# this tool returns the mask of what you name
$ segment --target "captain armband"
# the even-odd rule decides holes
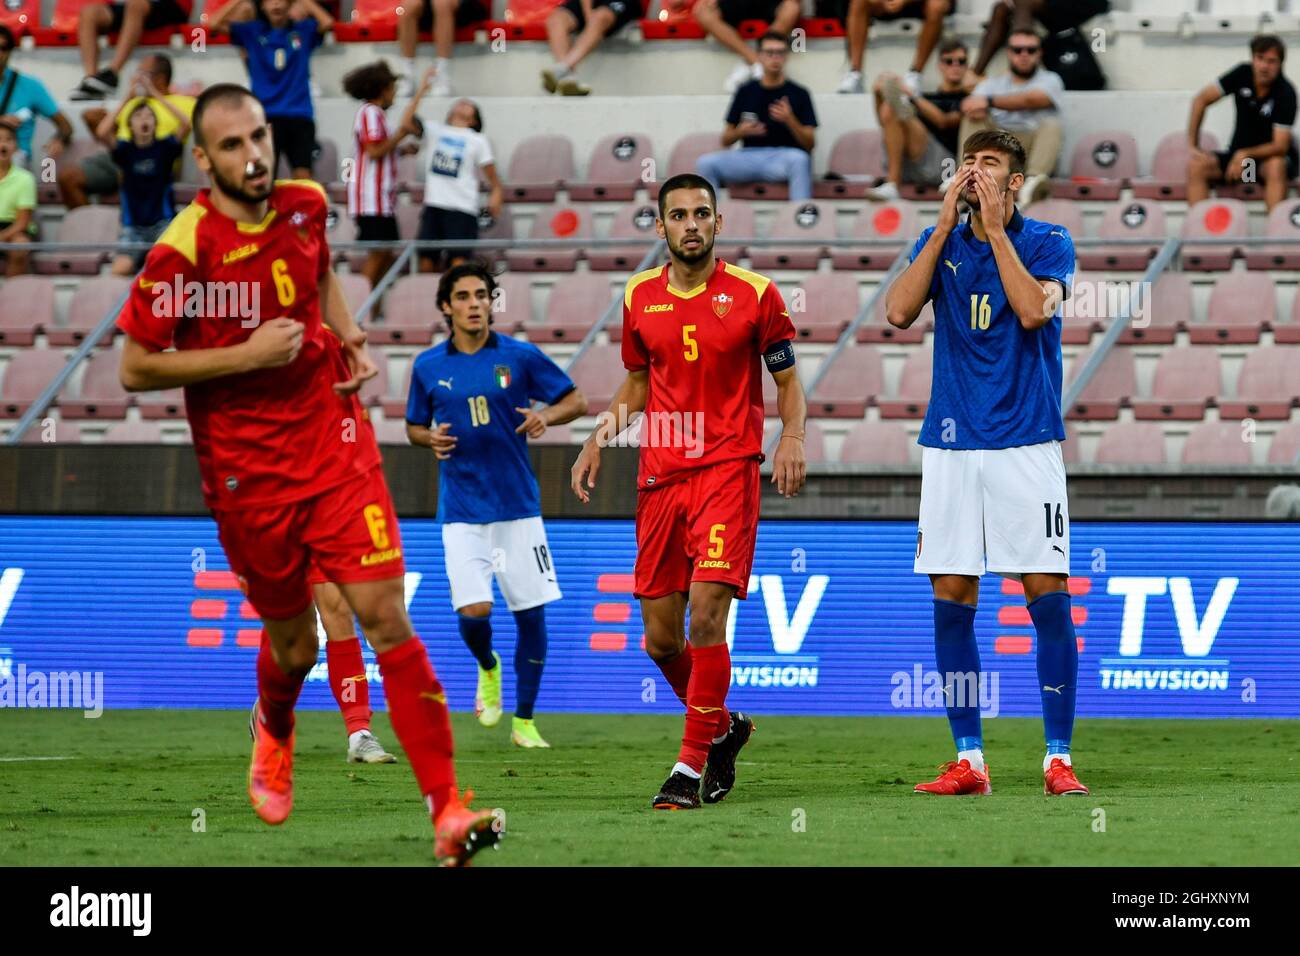
[[[784,340],[771,346],[763,355],[764,361],[768,370],[773,373],[794,367],[795,363],[795,355],[792,340]]]

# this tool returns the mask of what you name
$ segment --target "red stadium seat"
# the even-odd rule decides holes
[[[646,18],[639,21],[640,29],[645,40],[705,39],[706,34],[702,27],[695,21],[693,14],[695,0],[687,0],[686,6],[679,10],[669,10],[661,7],[654,18]],[[649,14],[648,4],[644,9]]]
[[[886,294],[881,294],[876,300],[873,315],[867,318],[858,328],[855,334],[855,340],[860,343],[873,343],[918,344],[924,341],[926,333],[934,328],[933,302],[926,302],[917,318],[908,329],[897,329],[886,321]]]
[[[539,209],[529,231],[529,239],[573,239],[573,247],[546,247],[506,249],[506,259],[509,269],[516,271],[574,271],[583,252],[582,242],[594,236],[589,209],[584,205],[565,206],[557,204]]]
[[[81,164],[92,155],[106,154],[106,149],[101,143],[88,137],[79,137],[74,139],[54,162],[55,172],[71,169]],[[61,205],[63,201],[57,181],[43,181],[49,177],[37,175],[37,197],[38,205]],[[102,201],[107,202],[110,197],[105,196]]]
[[[111,349],[97,352],[91,355],[83,370],[80,388],[76,399],[60,399],[59,408],[61,416],[71,419],[124,419],[131,399],[122,386],[119,377],[121,349]]]
[[[576,178],[572,142],[564,135],[543,134],[525,138],[512,151],[507,179],[503,186],[506,201],[541,203],[554,202],[559,189]]]
[[[626,244],[589,249],[587,255],[589,267],[594,270],[632,272],[658,239],[655,226],[657,210],[654,204],[633,202],[618,208],[615,212],[608,238],[612,240],[629,240]]]
[[[54,242],[115,243],[120,232],[120,212],[115,206],[91,205],[71,209],[55,227]],[[31,258],[34,271],[39,274],[68,274],[95,275],[110,257],[110,252],[71,251],[67,252],[34,252]]]
[[[502,334],[511,335],[523,329],[525,325],[533,320],[532,281],[528,275],[505,272],[495,277],[497,285],[493,306],[493,328]]]
[[[31,348],[17,352],[5,365],[0,383],[0,418],[20,418],[66,364],[66,358],[61,350]]]
[[[666,174],[654,183],[646,184],[651,198],[657,199],[660,184],[675,175],[682,173],[696,173],[698,158],[706,153],[721,149],[719,133],[714,132],[688,133],[675,143],[670,154]]]
[[[911,449],[914,444],[902,423],[890,421],[863,421],[854,425],[845,437],[840,449],[839,461],[843,463],[861,463],[873,465],[906,465],[910,463]]]
[[[1084,272],[1076,272],[1070,297],[1062,304],[1062,328],[1061,343],[1067,345],[1088,345],[1093,333],[1102,331],[1105,326],[1096,316],[1101,313],[1097,303],[1106,301],[1106,288],[1108,284],[1100,275]]]
[[[1114,347],[1109,350],[1101,366],[1093,376],[1068,414],[1068,419],[1113,420],[1118,418],[1121,405],[1137,393],[1136,370],[1133,354],[1130,349]],[[1067,384],[1074,381],[1093,352],[1089,351],[1081,352],[1074,360],[1068,373]]]
[[[506,38],[510,40],[540,41],[546,39],[545,21],[552,9],[560,4],[560,0],[507,0],[504,22],[493,22],[491,26],[505,28]]]
[[[183,389],[178,388],[157,392],[147,392],[135,396],[135,403],[143,419],[185,419],[185,409]]]
[[[898,392],[894,398],[877,400],[881,418],[924,418],[930,395],[932,371],[932,354],[929,348],[917,348],[908,355],[900,376]]]
[[[1076,252],[1083,268],[1098,270],[1145,270],[1168,235],[1165,214],[1162,206],[1155,202],[1135,200],[1127,203],[1117,203],[1107,208],[1102,218],[1098,235],[1102,239],[1152,239],[1150,246],[1124,245],[1080,247]]]
[[[389,384],[389,393],[387,397],[381,396],[379,405],[385,419],[396,420],[404,420],[410,388],[413,361],[406,363],[400,391],[393,395],[391,385],[394,380],[390,373]]]
[[[397,39],[398,8],[401,0],[355,0],[349,21],[336,23],[333,31],[338,42],[390,42]]]
[[[1151,176],[1134,179],[1131,184],[1134,197],[1146,199],[1167,200],[1185,200],[1187,172],[1189,157],[1186,132],[1179,130],[1163,136],[1157,145],[1153,159]],[[1219,142],[1213,134],[1202,129],[1199,139],[1200,149],[1207,151],[1219,150]]]
[[[557,281],[550,294],[542,323],[525,323],[525,331],[529,340],[535,342],[578,342],[583,338],[614,299],[616,292],[607,274],[590,272],[563,276]]]
[[[439,276],[432,274],[404,275],[394,283],[384,297],[383,323],[368,325],[367,332],[371,343],[382,345],[402,344],[411,345],[427,345],[432,342],[435,330],[444,323],[435,303]]]
[[[1253,465],[1253,442],[1246,441],[1241,423],[1229,421],[1205,421],[1193,427],[1185,440],[1181,457],[1182,465]]]
[[[1130,133],[1116,130],[1108,130],[1085,135],[1074,147],[1070,165],[1070,179],[1052,181],[1052,196],[1056,198],[1087,200],[1117,200],[1126,181],[1137,178],[1138,143]]]
[[[1300,421],[1281,426],[1274,435],[1270,443],[1267,460],[1270,465],[1293,465],[1300,464]]]
[[[213,16],[230,3],[237,3],[241,0],[204,0],[202,12],[199,17],[199,23],[182,29],[182,35],[187,45],[193,44],[201,37],[204,44],[215,45],[230,44],[229,35],[225,33],[209,33],[207,26]]]
[[[104,2],[101,0],[55,0],[49,28],[35,26],[28,31],[38,46],[75,46],[77,42],[77,29],[82,7]],[[182,31],[178,25],[143,31],[139,42],[141,46],[166,45],[171,36]],[[110,34],[109,43],[116,43],[117,34]],[[183,6],[189,5],[181,0]]]
[[[568,371],[570,377],[588,400],[589,408],[594,411],[605,410],[627,374],[622,361],[620,346],[615,344],[593,344],[583,353]]]
[[[879,351],[872,345],[857,346],[851,344],[836,357],[807,400],[809,414],[820,417],[861,419],[865,414],[866,409],[884,390],[883,362]]]
[[[813,201],[790,201],[777,211],[770,233],[772,239],[800,239],[833,240],[835,236],[835,208],[829,204],[819,204]],[[775,269],[816,269],[820,259],[829,253],[826,246],[766,246],[750,249],[750,257],[754,269],[761,271]]]
[[[6,0],[0,7],[0,23],[9,28],[14,35],[16,39],[20,39],[27,33],[40,25],[41,0]]]
[[[1062,226],[1077,240],[1084,236],[1083,215],[1081,209],[1072,199],[1048,199],[1033,203],[1024,209],[1024,216],[1036,220]]]
[[[1166,462],[1164,433],[1161,425],[1150,422],[1130,422],[1111,425],[1101,436],[1095,451],[1095,462],[1101,464],[1144,465],[1160,465]]]
[[[1201,238],[1230,239],[1246,238],[1248,234],[1248,214],[1244,203],[1240,200],[1211,198],[1199,202],[1188,210],[1180,234],[1184,244],[1181,255],[1184,270],[1225,271],[1231,268],[1233,257],[1242,252],[1241,248],[1228,245],[1197,245],[1196,240]]]
[[[894,202],[865,204],[854,218],[851,237],[872,240],[891,240],[891,244],[866,247],[838,246],[831,249],[832,267],[837,270],[887,270],[900,253],[909,249],[920,233],[915,204],[905,200]]]
[[[1175,347],[1165,351],[1157,363],[1150,398],[1134,398],[1131,403],[1136,419],[1152,419],[1199,420],[1204,416],[1205,407],[1221,393],[1221,368],[1217,351],[1211,347]]]
[[[796,329],[796,342],[835,342],[857,313],[860,303],[859,286],[855,275],[840,273],[813,273],[794,286],[784,290],[786,305]]]
[[[1279,203],[1269,214],[1266,231],[1267,238],[1290,239],[1295,244],[1246,247],[1245,254],[1247,268],[1261,270],[1278,269],[1293,270],[1300,269],[1300,200]]]
[[[1134,314],[1133,319],[1118,340],[1118,344],[1148,343],[1155,344],[1173,344],[1178,330],[1190,323],[1192,318],[1192,285],[1189,275],[1179,272],[1164,272],[1158,278],[1151,290],[1149,303],[1143,300],[1143,308],[1147,314],[1140,318]]]
[[[824,432],[820,424],[814,420],[810,419],[805,421],[804,444],[805,460],[809,463],[818,463],[827,461]],[[779,433],[784,429],[780,419],[770,417],[765,420],[762,446],[766,448],[773,435]],[[766,374],[764,378],[771,379]]]
[[[1265,326],[1270,326],[1276,319],[1276,292],[1273,280],[1266,273],[1233,271],[1223,274],[1216,281],[1210,297],[1205,321],[1189,323],[1186,327],[1192,344],[1257,343]]]
[[[142,444],[153,445],[162,443],[162,432],[160,423],[151,419],[132,422],[116,422],[109,426],[103,433],[99,441],[106,444]],[[82,440],[85,441],[85,429],[82,427]]]
[[[851,131],[841,134],[834,143],[829,159],[827,176],[813,182],[813,199],[864,198],[869,189],[884,178],[881,132],[877,129]]]
[[[500,216],[492,217],[485,208],[481,208],[479,218],[479,240],[502,240],[503,244],[499,247],[485,247],[478,250],[477,256],[490,262],[495,262],[504,258],[507,244],[515,239],[515,231],[513,214],[510,205],[503,205]]]
[[[3,293],[0,297],[0,347],[23,347],[33,345],[37,333],[54,325],[54,281],[44,276],[25,275],[6,279],[3,283]]]
[[[586,179],[580,183],[570,183],[567,188],[570,199],[577,201],[625,201],[633,199],[638,189],[644,185],[643,175],[653,168],[654,149],[651,138],[643,133],[616,133],[602,138],[593,148],[588,165]]]
[[[1257,347],[1250,350],[1239,372],[1235,400],[1219,399],[1220,418],[1235,420],[1246,418],[1273,420],[1288,420],[1293,406],[1300,402],[1300,348],[1292,346]]]
[[[77,287],[69,303],[65,325],[46,328],[47,340],[51,346],[75,346],[80,344],[84,339],[125,296],[131,285],[132,280],[126,277],[107,275],[83,280]],[[111,328],[99,341],[99,346],[110,346],[117,328]]]
[[[715,240],[715,256],[735,264],[750,253],[747,240],[757,236],[757,229],[754,205],[748,202],[733,200],[722,200],[718,211],[721,231]]]

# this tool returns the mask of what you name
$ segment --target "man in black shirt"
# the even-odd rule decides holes
[[[726,117],[726,127],[721,137],[722,150],[705,154],[698,160],[697,171],[717,188],[729,182],[787,182],[791,200],[811,199],[812,176],[811,153],[815,144],[816,115],[807,89],[787,79],[784,70],[790,47],[789,36],[770,30],[759,38],[757,46],[763,69],[763,78],[743,84],[735,93]],[[730,149],[738,140],[742,149]]]
[[[1250,42],[1251,62],[1242,63],[1199,92],[1193,100],[1188,131],[1191,154],[1188,165],[1187,196],[1189,205],[1208,197],[1210,183],[1264,182],[1266,204],[1270,210],[1285,198],[1290,180],[1298,173],[1297,151],[1290,131],[1298,113],[1295,87],[1281,74],[1286,50],[1278,36],[1258,35]],[[1237,115],[1229,148],[1214,154],[1199,149],[1199,135],[1205,109],[1225,96],[1234,97]]]
[[[963,84],[968,62],[967,48],[959,39],[949,38],[942,42],[939,51],[941,82],[938,91],[916,96],[896,74],[886,73],[879,75],[874,88],[877,117],[881,129],[888,181],[868,194],[869,198],[880,200],[899,199],[899,187],[904,181],[925,186],[936,186],[949,174],[955,171],[959,128],[962,117],[960,104],[968,92]]]

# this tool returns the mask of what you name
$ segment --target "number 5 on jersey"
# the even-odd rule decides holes
[[[685,348],[684,353],[685,360],[689,362],[698,360],[698,342],[693,338],[691,333],[696,331],[697,326],[693,325],[684,325],[682,329],[682,337]]]

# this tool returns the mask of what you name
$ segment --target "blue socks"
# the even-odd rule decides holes
[[[547,647],[547,637],[544,604],[532,608],[514,612],[518,633],[514,662],[517,684],[516,690],[517,702],[515,716],[524,719],[532,719],[544,667]]]
[[[951,691],[946,694],[947,714],[958,751],[982,750],[982,734],[978,692],[979,688],[980,661],[974,631],[975,607],[935,598],[934,603],[935,645],[937,666],[947,687],[953,687],[948,675],[958,675],[955,681],[961,685],[961,700],[957,701]],[[966,706],[953,706],[959,701]]]
[[[1078,663],[1078,651],[1076,635],[1072,621],[1070,596],[1064,591],[1045,593],[1027,605],[1037,634],[1037,671],[1042,699],[1045,734],[1048,754],[1069,754],[1075,710]]]
[[[491,640],[492,630],[489,617],[478,618],[457,614],[459,632],[464,642],[483,669],[490,670],[495,666]]]

